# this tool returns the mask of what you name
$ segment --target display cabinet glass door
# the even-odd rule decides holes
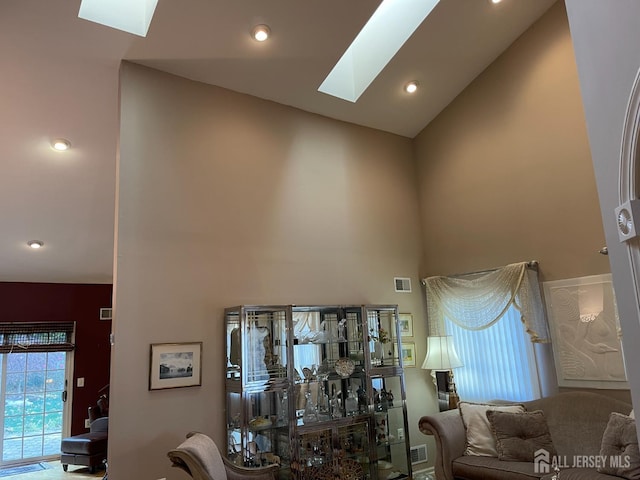
[[[298,436],[299,467],[295,474],[296,478],[303,480],[329,480],[337,478],[348,480],[366,480],[371,479],[370,446],[370,426],[368,418],[364,418],[359,421],[351,423],[336,424],[322,428],[300,432]]]
[[[366,310],[368,334],[368,344],[370,355],[371,368],[374,370],[381,367],[400,366],[397,344],[398,344],[398,329],[396,319],[397,315],[395,307],[380,308],[374,307],[367,307]]]
[[[293,314],[294,333],[293,346],[293,356],[295,387],[294,391],[296,419],[296,425],[309,425],[368,413],[368,400],[364,349],[365,339],[363,333],[360,309],[342,309],[335,307],[294,309]]]
[[[397,375],[371,379],[374,394],[375,440],[376,444],[378,479],[406,478],[411,475],[411,466],[408,460],[409,456],[408,427],[405,406],[403,400],[401,376]]]
[[[289,406],[288,393],[290,385],[287,373],[287,361],[289,357],[286,338],[290,320],[290,308],[239,307],[226,310],[226,324],[227,340],[226,409],[228,440],[228,457],[239,466],[254,467],[277,463],[286,469],[290,461],[289,418]]]

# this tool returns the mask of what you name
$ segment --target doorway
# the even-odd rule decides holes
[[[37,462],[59,456],[62,436],[67,433],[68,416],[66,384],[67,371],[72,353],[63,351],[51,352],[25,352],[0,354],[0,411],[4,413],[0,419],[0,430],[2,434],[0,445],[0,465]]]
[[[62,438],[68,436],[70,429],[70,400],[67,396],[67,378],[73,374],[73,359],[75,322],[12,322],[0,324],[0,467],[13,466],[19,464],[36,463],[58,457]]]

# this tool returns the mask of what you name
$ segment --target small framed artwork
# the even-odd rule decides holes
[[[401,346],[402,362],[404,367],[416,367],[416,356],[415,343],[410,342],[406,343],[402,342]],[[395,343],[394,345],[394,349],[397,348]]]
[[[399,329],[401,337],[413,337],[413,319],[412,314],[408,313],[399,313],[398,316]]]
[[[197,386],[201,386],[201,368],[202,342],[194,342],[190,343],[172,343],[152,344],[150,352],[150,361],[149,390],[153,390],[184,387]]]

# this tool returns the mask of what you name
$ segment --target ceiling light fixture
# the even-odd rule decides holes
[[[28,241],[27,244],[30,248],[35,249],[39,249],[43,247],[45,243],[39,240],[30,240],[32,241]]]
[[[252,38],[259,42],[265,42],[269,37],[271,32],[269,26],[262,24],[254,27],[251,32]]]
[[[496,4],[501,3],[502,0],[491,0],[491,3]]]
[[[71,146],[71,145],[70,141],[63,138],[56,138],[58,139],[54,139],[51,143],[51,147],[55,150],[60,152],[68,150]]]
[[[417,91],[419,85],[417,81],[411,81],[406,84],[404,88],[405,92],[411,94]]]

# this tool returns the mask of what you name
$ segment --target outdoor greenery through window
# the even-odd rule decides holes
[[[37,352],[33,353],[16,353],[0,355],[3,376],[1,401],[4,413],[3,424],[2,463],[17,461],[27,458],[39,458],[59,454],[62,432],[64,404],[62,400],[62,393],[65,387],[66,352]]]
[[[59,455],[64,423],[64,407],[63,394],[65,387],[67,354],[74,349],[73,336],[75,326],[74,322],[11,322],[0,324],[0,411],[4,412],[0,420],[0,430],[2,434],[2,441],[0,445],[0,464],[23,463],[25,459],[38,460]]]

